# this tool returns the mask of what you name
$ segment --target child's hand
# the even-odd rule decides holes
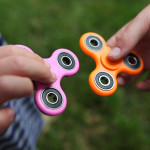
[[[0,47],[0,104],[1,104],[11,99],[22,97],[24,97],[32,95],[34,88],[34,86],[32,80],[37,81],[38,81],[45,84],[49,84],[55,81],[56,79],[56,75],[50,71],[50,65],[46,62],[39,56],[26,50],[16,46],[4,46]],[[14,110],[11,108],[5,108],[0,110],[0,133],[1,133],[7,129],[9,125],[10,125],[14,118],[15,114]]]
[[[137,51],[141,56],[144,62],[144,70],[150,70],[150,5],[149,5],[132,20],[128,23],[122,28],[114,35],[109,39],[107,43],[110,48],[112,49],[108,56],[110,60],[116,61],[122,58],[128,54],[129,54],[131,50]],[[130,76],[126,74],[123,74],[118,76],[118,84],[122,86],[132,82],[140,76],[142,74],[135,76]],[[143,91],[149,91],[150,89],[150,74],[145,81],[141,81],[136,83],[136,88]]]

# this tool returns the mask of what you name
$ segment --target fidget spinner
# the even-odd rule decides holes
[[[83,52],[85,53],[94,59],[96,63],[96,67],[94,71],[92,72],[91,73],[89,77],[89,84],[92,90],[97,94],[103,96],[107,96],[111,95],[116,91],[117,87],[117,75],[121,72],[127,73],[128,74],[133,75],[137,74],[141,72],[143,68],[143,62],[141,58],[137,53],[133,51],[128,55],[121,60],[117,61],[118,62],[110,61],[107,56],[110,51],[110,49],[111,48],[107,47],[105,40],[99,35],[95,33],[90,32],[85,34],[80,38],[80,46]]]
[[[47,115],[53,116],[58,115],[63,112],[66,106],[67,102],[66,96],[62,89],[61,88],[60,84],[61,80],[64,76],[71,76],[78,72],[79,67],[79,63],[78,59],[74,53],[66,49],[59,49],[55,51],[50,58],[44,58],[44,60],[48,62],[51,66],[51,71],[55,73],[57,77],[57,80],[53,83],[48,85],[39,83],[40,82],[35,82],[36,85],[35,102],[40,111],[41,111]],[[33,52],[31,49],[25,46],[21,45],[17,45],[17,46],[25,49],[31,52]]]

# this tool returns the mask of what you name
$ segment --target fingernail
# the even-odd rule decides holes
[[[111,50],[111,51],[108,55],[109,57],[118,58],[121,52],[121,49],[118,47],[116,47]]]
[[[45,65],[49,68],[50,68],[50,64],[46,61],[44,60]]]
[[[50,78],[51,82],[52,82],[56,81],[57,77],[55,73],[53,72],[51,72],[51,80]]]

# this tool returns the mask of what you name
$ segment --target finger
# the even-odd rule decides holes
[[[1,46],[0,49],[0,58],[11,56],[22,56],[30,58],[38,61],[45,64],[46,66],[50,68],[50,64],[43,60],[45,59],[42,58],[38,55],[27,50],[26,49],[16,45],[8,45],[6,46]]]
[[[42,83],[48,84],[54,82],[56,79],[56,75],[50,71],[50,68],[49,68],[44,64],[36,60],[21,56],[11,56],[7,57],[0,59],[0,75],[16,75],[21,76],[28,77],[33,80],[38,81]]]
[[[116,37],[115,39],[116,35],[123,33],[121,34],[123,34],[128,27],[132,21],[132,20],[125,25],[118,31],[116,31],[118,32],[114,34],[107,42],[108,47],[112,48],[111,49],[115,47],[117,43],[116,42]]]
[[[136,84],[136,88],[142,91],[150,91],[150,75],[145,79],[147,80],[137,82]]]
[[[118,75],[117,80],[119,86],[124,86],[129,84],[133,82],[134,78],[134,77],[130,75],[123,73],[125,74]]]
[[[108,42],[108,46],[112,48],[112,49],[108,56],[110,60],[118,60],[122,58],[128,54],[129,54],[132,49],[133,51],[133,49],[142,38],[148,33],[150,24],[150,6],[146,7],[141,13],[139,13],[135,19],[134,19],[122,29],[113,36]]]
[[[129,75],[125,74],[120,74],[119,76],[118,74],[117,81],[119,86],[125,86],[126,85],[128,81]]]
[[[119,74],[117,78],[118,85],[120,86],[124,86],[132,83],[138,79],[143,73],[142,71],[142,73],[135,75],[131,75],[124,73]]]
[[[13,121],[15,117],[15,113],[14,109],[10,108],[4,108],[0,110],[0,134],[2,134],[10,125]]]
[[[33,82],[28,78],[24,77],[14,76],[10,75],[6,75],[4,76],[0,76],[0,104],[1,104],[7,101],[8,100],[22,97],[26,97],[32,95],[34,88]]]
[[[44,60],[38,55],[34,53],[30,52],[27,50],[23,48],[16,46],[12,45],[8,45],[6,46],[1,46],[0,49],[0,58],[11,56],[17,56],[15,55],[20,56],[22,56],[37,60],[38,61],[42,63],[44,63]]]

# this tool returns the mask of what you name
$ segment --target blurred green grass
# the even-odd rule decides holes
[[[118,88],[115,94],[109,97],[101,97],[93,93],[88,84],[88,77],[91,71],[95,68],[95,62],[81,51],[78,43],[79,43],[80,36],[86,32],[96,32],[103,36],[106,40],[111,36],[122,26],[136,16],[136,14],[149,4],[149,0],[77,0],[65,0],[61,1],[51,0],[11,0],[0,0],[0,30],[7,41],[11,44],[23,44],[28,46],[34,50],[38,54],[43,57],[49,57],[53,51],[59,48],[66,48],[72,50],[78,57],[80,61],[80,69],[77,75],[63,79],[61,85],[67,96],[68,100],[68,104],[66,110],[60,115],[52,118],[47,131],[42,134],[38,142],[38,146],[39,150],[47,150],[51,149],[56,150],[60,149],[71,150],[111,150],[150,150],[150,118],[149,120],[150,108],[149,93],[143,93],[136,90],[133,84],[122,88]]]

